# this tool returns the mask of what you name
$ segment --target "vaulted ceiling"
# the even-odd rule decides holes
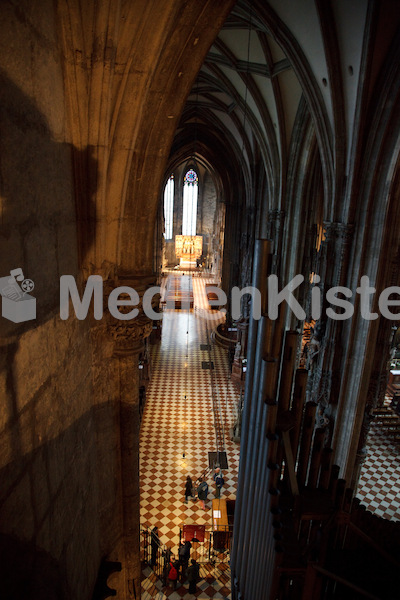
[[[232,178],[240,163],[244,179],[251,180],[256,165],[261,158],[267,176],[269,192],[277,208],[285,207],[291,151],[298,143],[297,131],[310,117],[318,146],[324,177],[325,195],[329,204],[343,192],[343,179],[352,176],[351,156],[358,141],[359,116],[362,97],[359,93],[360,81],[364,82],[366,74],[365,50],[370,42],[370,29],[378,6],[365,0],[340,0],[331,4],[318,0],[272,0],[268,2],[239,0],[230,14],[208,53],[187,101],[176,135],[171,154],[172,158],[189,156],[194,153],[205,156],[222,173],[229,164]],[[383,55],[382,51],[374,54],[371,82]],[[383,31],[374,34],[375,44],[382,48]],[[390,43],[383,38],[383,47]]]

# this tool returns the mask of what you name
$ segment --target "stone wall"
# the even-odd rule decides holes
[[[120,484],[118,408],[109,358],[111,350],[103,331],[92,335],[89,321],[78,322],[74,317],[62,322],[58,316],[60,274],[71,274],[79,278],[77,248],[72,149],[66,129],[63,74],[53,2],[44,0],[37,11],[34,3],[3,3],[0,40],[0,181],[1,191],[0,276],[5,277],[13,268],[20,267],[35,284],[33,294],[37,300],[37,320],[19,324],[1,318],[0,391],[1,438],[0,451],[0,571],[4,597],[31,599],[90,598],[102,555],[110,552],[117,542],[120,531],[119,488]],[[92,351],[97,358],[92,371]]]
[[[215,233],[217,206],[217,193],[211,175],[205,171],[203,179],[203,189],[200,220],[201,220],[201,232],[206,235],[211,236]]]

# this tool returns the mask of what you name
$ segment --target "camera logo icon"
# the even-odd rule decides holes
[[[28,293],[33,291],[34,287],[34,283],[31,279],[25,278],[21,267],[10,271],[10,275],[5,277],[0,278],[0,294],[2,297],[2,316],[10,321],[18,323],[36,319],[36,299]]]

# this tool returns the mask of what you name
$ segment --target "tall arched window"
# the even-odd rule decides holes
[[[182,231],[182,235],[196,236],[197,205],[198,191],[198,177],[196,173],[193,169],[189,169],[184,177],[183,196],[183,208]]]
[[[164,194],[164,211],[165,229],[164,236],[166,240],[172,239],[173,235],[173,212],[174,190],[174,178],[173,173],[168,180],[165,187]]]

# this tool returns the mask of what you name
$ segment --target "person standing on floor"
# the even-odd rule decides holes
[[[169,564],[171,560],[172,554],[171,548],[167,547],[163,554],[164,558],[164,563],[163,567],[162,580],[163,586],[167,586],[168,571],[169,573],[170,564]]]
[[[164,565],[162,575],[162,586],[165,587],[167,586],[168,576],[170,568],[170,563],[168,562],[169,563],[164,563]]]
[[[169,564],[168,580],[172,582],[173,586],[173,589],[176,590],[179,573],[179,569],[180,565],[179,566],[179,561],[173,561],[171,560]]]
[[[154,567],[157,561],[158,549],[159,551],[160,544],[160,540],[158,534],[158,529],[156,526],[152,528],[151,535],[151,558],[150,567]]]
[[[187,505],[189,496],[192,497],[193,497],[193,485],[192,480],[190,476],[187,476],[185,486],[185,502]]]
[[[203,476],[200,480],[200,483],[197,489],[197,492],[198,496],[201,506],[204,510],[206,509],[205,504],[207,500],[208,492],[208,485]]]
[[[220,498],[221,496],[221,489],[224,484],[224,481],[221,470],[218,466],[215,470],[214,475],[213,477],[215,482],[216,488],[216,498]]]
[[[165,564],[169,564],[170,560],[171,560],[172,552],[171,548],[167,546],[166,549],[163,554],[164,558],[164,567],[165,565]]]
[[[191,566],[187,569],[186,574],[187,579],[189,583],[189,593],[195,594],[197,590],[197,584],[199,577],[200,569],[198,564],[195,559],[191,559]]]
[[[185,556],[186,552],[185,545],[182,543],[180,543],[178,551],[178,557],[182,570],[182,574],[186,573],[185,572],[184,566],[185,562]]]
[[[190,542],[190,541],[187,540],[179,549],[179,559],[182,569],[182,579],[183,581],[185,575],[188,568],[190,557],[190,551],[192,546]]]

